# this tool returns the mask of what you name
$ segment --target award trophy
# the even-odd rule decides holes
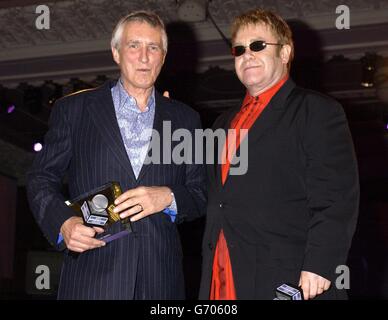
[[[294,286],[296,285],[287,284],[283,284],[277,288],[276,289],[275,293],[277,297],[273,300],[304,300],[303,297],[303,293],[300,287]]]
[[[104,229],[104,232],[96,235],[96,238],[108,242],[119,238],[132,232],[132,226],[129,218],[121,219],[118,213],[112,212],[115,207],[114,200],[122,193],[121,188],[118,182],[110,182],[77,197],[77,198],[64,202],[70,207],[77,212],[78,215],[82,217],[85,225],[92,227],[100,227]]]

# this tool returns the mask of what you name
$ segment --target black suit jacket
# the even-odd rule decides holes
[[[72,210],[64,204],[65,199],[61,191],[63,177],[67,175],[70,199],[89,191],[109,181],[119,181],[123,191],[140,186],[168,186],[173,190],[178,208],[178,223],[186,218],[193,219],[204,214],[206,205],[205,184],[205,171],[202,165],[149,164],[143,166],[138,178],[135,177],[122,140],[116,117],[111,94],[111,87],[115,83],[109,82],[101,87],[72,95],[58,100],[52,111],[49,131],[46,136],[43,150],[38,154],[28,175],[28,194],[31,207],[37,221],[50,243],[55,246],[60,228],[64,221],[74,215]],[[61,276],[58,299],[130,299],[135,298],[158,299],[179,299],[184,298],[181,246],[176,224],[171,222],[169,216],[163,213],[158,213],[145,218],[133,224],[134,233],[112,242],[101,248],[84,252],[75,258],[66,250]],[[179,128],[185,128],[191,131],[201,126],[198,114],[186,105],[163,97],[155,92],[156,105],[154,127],[162,136],[162,121],[171,121],[172,131]],[[162,153],[171,151],[161,149]]]
[[[351,137],[344,112],[339,104],[330,98],[315,92],[296,87],[292,80],[288,80],[274,96],[248,133],[248,172],[244,175],[229,175],[225,185],[221,184],[220,165],[208,165],[209,193],[206,227],[203,244],[203,265],[200,298],[207,299],[209,295],[214,251],[220,231],[223,228],[230,254],[236,290],[237,299],[274,299],[276,286],[287,282],[298,285],[301,270],[313,272],[334,281],[336,267],[345,263],[357,221],[359,194],[358,171]],[[239,107],[226,113],[216,120],[214,127],[227,129]],[[344,291],[330,290],[321,297],[338,298],[346,295]]]

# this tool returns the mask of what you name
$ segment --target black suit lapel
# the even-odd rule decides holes
[[[210,181],[215,181],[217,189],[222,189],[221,170],[221,165],[220,161],[225,142],[225,139],[221,144],[218,140],[214,145],[214,163],[209,171],[210,177]],[[212,126],[212,130],[214,131],[219,129],[224,130],[225,136],[226,139],[228,132],[229,127],[230,129],[230,124],[233,118],[240,109],[240,107],[236,107],[231,109],[227,111],[218,118]]]
[[[161,96],[155,89],[155,113],[153,125],[153,132],[159,132],[160,141],[154,141],[154,143],[160,143],[159,147],[160,153],[159,155],[156,155],[160,160],[161,163],[163,163],[163,153],[164,151],[172,153],[172,150],[163,150],[164,145],[163,144],[163,121],[170,121],[171,125],[171,129],[173,130],[172,120],[173,115],[168,107],[169,101],[168,99]],[[140,181],[149,170],[153,167],[153,163],[144,163],[142,167],[137,180]],[[153,149],[152,143],[152,139],[147,153],[148,156],[150,149]],[[171,141],[171,136],[169,137],[170,141]],[[155,150],[152,151],[155,152]]]
[[[87,107],[92,118],[103,139],[111,151],[116,157],[118,161],[127,172],[131,179],[135,180],[135,178],[130,161],[127,154],[118,124],[113,103],[111,92],[111,88],[116,82],[107,82],[95,91],[95,95],[91,96],[87,102]]]
[[[290,79],[285,82],[285,83],[274,96],[250,129],[248,135],[248,144],[257,143],[264,134],[269,130],[278,124],[284,112],[286,105],[286,100],[288,96],[291,92],[295,85],[293,81]]]

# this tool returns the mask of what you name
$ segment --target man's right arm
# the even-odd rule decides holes
[[[64,99],[60,99],[53,108],[50,117],[49,126],[49,130],[45,137],[45,141],[42,151],[36,154],[33,165],[27,174],[27,190],[30,206],[37,222],[50,244],[60,250],[65,249],[65,242],[61,242],[57,243],[58,236],[64,223],[75,215],[73,210],[66,205],[64,196],[61,192],[62,186],[62,180],[69,166],[72,152],[71,135],[70,126],[65,111],[67,106]]]
[[[83,225],[83,221],[81,217],[73,216],[65,221],[61,227],[60,231],[63,238],[68,249],[75,252],[81,253],[85,251],[104,246],[106,243],[100,240],[94,239],[95,233],[100,233],[104,231],[102,228],[96,227],[88,227]]]

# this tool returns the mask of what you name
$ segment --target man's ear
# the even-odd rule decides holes
[[[119,65],[120,63],[120,57],[119,52],[116,48],[112,47],[111,46],[112,55],[115,62]]]
[[[164,64],[167,53],[165,51],[162,61],[162,67]]]
[[[289,61],[291,53],[291,46],[287,44],[286,44],[284,45],[283,45],[280,51],[280,57],[282,61],[283,64],[287,64]]]

